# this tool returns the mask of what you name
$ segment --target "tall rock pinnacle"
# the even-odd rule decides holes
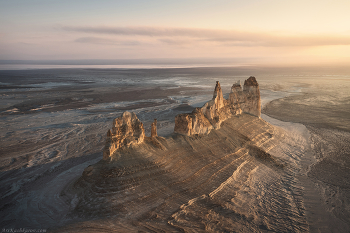
[[[214,90],[213,99],[215,103],[215,108],[216,110],[220,110],[224,105],[224,100],[222,91],[221,86],[219,82],[220,81],[216,81],[216,85]]]

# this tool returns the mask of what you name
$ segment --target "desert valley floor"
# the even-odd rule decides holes
[[[0,147],[1,182],[0,229],[18,228],[41,229],[57,232],[279,232],[350,232],[350,117],[349,75],[331,72],[324,75],[318,73],[302,72],[296,75],[294,70],[271,70],[244,68],[194,68],[190,69],[65,69],[0,71],[1,117]],[[244,113],[225,120],[219,129],[212,130],[208,135],[187,136],[173,133],[175,115],[191,112],[196,107],[200,107],[212,98],[215,82],[220,81],[224,96],[227,100],[232,84],[246,79],[254,74],[260,86],[262,107],[261,118]],[[121,116],[124,111],[134,112],[143,123],[146,137],[144,143],[117,153],[109,161],[101,160],[107,132],[114,119]],[[150,138],[152,121],[155,117],[158,121],[157,145]]]

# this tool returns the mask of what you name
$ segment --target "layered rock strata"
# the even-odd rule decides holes
[[[103,158],[106,159],[108,158],[117,150],[124,147],[128,147],[135,144],[139,144],[144,141],[145,133],[143,123],[137,118],[136,114],[128,112],[124,112],[121,117],[114,119],[112,130],[107,131],[107,135],[106,144],[103,153]]]
[[[175,117],[175,125],[174,132],[177,133],[189,136],[203,134],[209,134],[212,129],[219,129],[223,121],[224,121],[233,116],[241,114],[243,112],[260,117],[261,111],[261,106],[259,86],[254,76],[250,76],[244,83],[243,89],[239,82],[232,85],[231,92],[227,101],[223,96],[222,89],[219,82],[217,80],[212,99],[200,108],[196,108],[190,113],[180,114]],[[133,145],[143,143],[145,136],[145,131],[142,123],[134,113],[124,112],[122,116],[114,120],[112,130],[108,130],[106,144],[103,153],[103,158],[107,159],[119,149],[129,147]],[[159,146],[160,145],[156,138],[157,136],[157,120],[155,119],[151,126],[151,138],[153,142]]]
[[[157,136],[156,120],[152,123],[151,137],[145,137],[142,123],[137,118],[135,114],[126,113],[114,120],[113,127],[109,132],[105,152],[105,159],[85,169],[81,177],[64,194],[75,198],[72,215],[84,221],[68,226],[61,231],[70,232],[82,228],[91,232],[107,232],[111,231],[124,232],[263,232],[307,232],[308,228],[299,189],[292,174],[296,171],[293,150],[302,142],[298,136],[295,141],[285,138],[285,132],[269,124],[260,118],[260,99],[259,88],[255,78],[251,77],[245,83],[243,90],[239,82],[234,84],[228,100],[224,99],[218,81],[215,88],[213,99],[200,108],[196,108],[192,113],[177,115],[175,131],[184,133],[175,133],[165,138]],[[302,150],[296,152],[301,155],[306,152]],[[281,158],[291,158],[287,160]]]
[[[229,98],[226,100],[223,96],[222,90],[219,82],[217,81],[212,100],[208,102],[201,108],[196,108],[192,113],[180,114],[175,117],[175,125],[174,132],[185,135],[208,134],[213,129],[219,129],[223,121],[235,115],[239,115],[243,112],[260,117],[261,113],[261,103],[259,86],[254,76],[250,76],[244,83],[243,90],[240,82],[233,84]]]
[[[291,152],[296,144],[280,144],[285,133],[255,116],[243,113],[225,120],[220,129],[212,130],[210,134],[189,137],[177,133],[165,138],[155,136],[162,148],[155,146],[151,137],[145,137],[143,143],[117,151],[109,160],[103,160],[85,169],[81,177],[74,185],[72,192],[79,199],[71,215],[86,221],[68,227],[61,231],[70,232],[80,228],[92,232],[246,232],[307,232],[303,209],[293,177],[289,175],[293,168],[293,163],[287,164],[273,155],[273,150]]]

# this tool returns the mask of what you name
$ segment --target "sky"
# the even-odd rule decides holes
[[[350,65],[350,0],[344,0],[239,0],[178,0],[174,1],[160,0],[129,0],[121,1],[103,0],[97,1],[83,0],[0,0],[0,60],[62,60],[117,59],[124,60],[133,59],[154,60],[217,61],[223,61],[234,64],[323,65]]]

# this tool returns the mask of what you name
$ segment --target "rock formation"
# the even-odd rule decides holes
[[[175,117],[175,125],[174,132],[189,136],[197,134],[208,134],[213,128],[218,129],[223,121],[235,115],[241,114],[243,112],[260,117],[261,113],[261,104],[259,86],[254,76],[250,76],[244,83],[243,90],[239,82],[233,84],[228,100],[224,99],[220,84],[217,80],[213,96],[213,99],[208,102],[201,108],[196,108],[192,113],[184,114],[180,114]]]
[[[175,117],[175,125],[174,132],[188,136],[202,134],[209,134],[212,129],[219,129],[223,121],[224,121],[233,116],[238,115],[244,112],[256,116],[260,117],[261,111],[261,106],[259,86],[255,78],[252,76],[246,80],[245,79],[243,90],[239,82],[233,84],[229,98],[226,100],[223,96],[222,90],[219,82],[217,80],[212,99],[203,106],[204,107],[194,109],[191,113],[180,114]],[[129,147],[134,144],[138,144],[144,142],[145,134],[143,124],[134,113],[124,112],[122,116],[114,120],[112,130],[107,131],[107,139],[103,154],[103,159],[108,159],[116,150]],[[157,136],[157,120],[155,119],[151,126],[151,138],[153,143],[159,146],[160,145],[156,138]]]
[[[296,150],[296,154],[292,154],[294,149],[302,140],[298,137],[293,141],[289,140],[284,131],[258,118],[260,98],[255,78],[251,77],[245,83],[243,90],[239,82],[234,84],[228,100],[223,98],[220,83],[216,84],[213,99],[200,108],[196,108],[192,113],[177,115],[175,131],[186,135],[203,134],[209,135],[191,137],[179,134],[174,134],[166,138],[157,136],[156,127],[156,120],[152,123],[151,137],[145,137],[142,124],[134,114],[126,112],[120,117],[114,120],[113,129],[109,130],[105,154],[110,157],[86,168],[80,178],[65,191],[65,196],[74,198],[74,209],[71,214],[78,219],[86,220],[59,232],[71,232],[80,227],[89,232],[262,232],[308,232],[305,215],[302,204],[300,190],[296,179],[291,175],[293,171],[299,171],[294,167],[298,160],[288,160],[295,157],[299,160],[304,151]],[[307,148],[305,143],[301,148]],[[128,146],[139,143],[137,146]]]
[[[154,137],[164,149],[154,145],[152,138],[146,138],[142,144],[118,151],[110,160],[103,160],[85,169],[82,175],[66,193],[77,199],[71,216],[85,220],[59,232],[74,232],[70,229],[80,228],[90,232],[252,232],[268,232],[308,232],[305,226],[303,209],[298,198],[298,190],[292,186],[295,182],[288,173],[284,173],[284,163],[269,152],[274,148],[278,152],[283,150],[289,153],[296,144],[287,144],[281,149],[280,139],[285,133],[253,115],[243,113],[242,116],[234,116],[224,122],[221,128],[201,137],[190,137],[179,134],[164,138]],[[202,113],[197,111],[194,115]]]
[[[186,114],[180,114],[175,117],[175,125],[174,132],[190,136],[190,135],[199,134],[208,134],[213,127],[209,120],[208,119],[204,114],[201,108],[195,108],[191,114],[184,113]]]
[[[261,103],[259,86],[255,78],[256,77],[251,76],[249,79],[245,80],[243,90],[243,94],[240,101],[241,107],[243,112],[249,113],[256,116],[260,117],[261,113]]]
[[[151,138],[157,137],[158,136],[157,133],[157,119],[154,119],[154,121],[151,125]]]
[[[107,131],[107,138],[105,147],[103,153],[103,158],[105,159],[107,158],[120,148],[128,147],[134,144],[138,144],[143,142],[145,135],[143,124],[137,117],[134,113],[124,112],[121,117],[114,119],[112,130]]]

